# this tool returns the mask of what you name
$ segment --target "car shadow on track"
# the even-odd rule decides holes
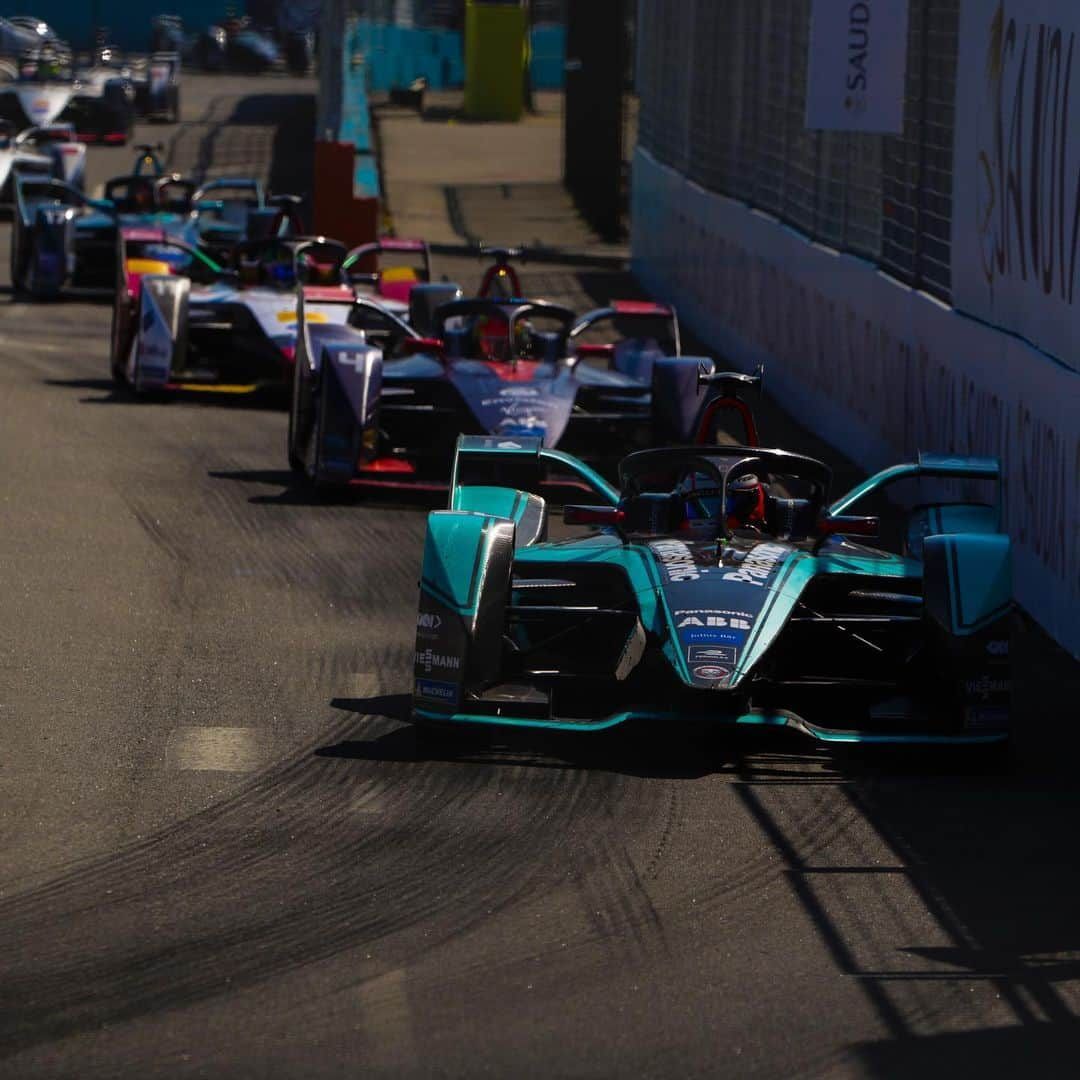
[[[782,732],[754,732],[732,729],[704,733],[699,727],[665,725],[661,734],[652,723],[627,723],[612,729],[588,733],[461,724],[444,728],[420,728],[411,724],[412,699],[407,693],[365,698],[334,698],[330,706],[366,718],[379,718],[379,725],[370,738],[350,738],[315,750],[315,756],[364,761],[411,763],[434,760],[465,765],[501,765],[542,769],[579,769],[645,778],[692,779],[748,768],[749,761],[755,760],[754,775],[766,782],[775,772],[765,759],[784,751],[784,769],[775,776],[794,782],[836,782],[839,774],[831,771],[832,756]],[[387,719],[402,723],[387,733],[380,722]]]
[[[1075,839],[1080,800],[1071,763],[1024,755],[1014,773],[980,769],[977,756],[875,749],[839,753],[808,745],[789,733],[722,730],[706,741],[655,726],[588,734],[453,729],[430,741],[406,724],[387,730],[384,721],[407,721],[411,705],[407,694],[339,699],[331,704],[356,716],[356,728],[313,754],[344,761],[413,764],[435,761],[459,768],[585,770],[664,780],[693,780],[711,775],[727,783],[783,870],[784,877],[839,973],[856,985],[880,1020],[882,1037],[850,1046],[869,1075],[888,1077],[984,1072],[989,1075],[1074,1076],[1080,1009],[1080,924],[1075,917],[1080,875]],[[970,1023],[966,1030],[941,1030],[932,1010],[951,1000],[962,1002]],[[791,813],[807,784],[820,789],[820,821]]]
[[[230,410],[241,411],[261,411],[280,412],[283,406],[281,393],[269,391],[242,396],[230,396],[226,402],[218,395],[193,392],[173,391],[157,394],[136,394],[125,386],[121,386],[109,377],[83,378],[46,378],[41,381],[43,385],[60,388],[89,390],[101,392],[103,397],[81,397],[80,402],[86,404],[120,405],[129,406],[162,406],[181,405],[208,408],[224,406]]]
[[[423,512],[446,507],[446,496],[444,492],[398,490],[382,492],[367,489],[318,489],[288,469],[252,469],[248,470],[210,470],[207,475],[213,479],[280,487],[278,494],[253,495],[247,500],[251,505],[324,507],[329,506],[374,506],[386,510],[412,510]]]
[[[119,389],[111,378],[71,378],[67,379],[51,378],[42,379],[43,385],[54,387],[99,391],[109,395],[107,400],[111,401],[119,398]],[[81,398],[85,403],[97,403],[100,399]]]

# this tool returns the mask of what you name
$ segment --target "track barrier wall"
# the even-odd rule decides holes
[[[672,301],[699,335],[740,364],[768,363],[767,383],[794,414],[869,470],[921,450],[996,455],[1005,463],[1007,524],[1015,542],[1017,600],[1075,656],[1080,656],[1080,262],[1080,143],[1075,130],[1080,88],[1073,66],[1080,49],[1080,7],[1072,0],[909,0],[901,134],[808,130],[805,121],[812,0],[687,0],[675,9],[661,0],[640,0],[638,27],[639,148],[634,161],[632,247],[635,271],[659,296]]]
[[[633,270],[657,298],[674,303],[688,326],[745,371],[764,360],[769,391],[809,427],[869,471],[912,457],[919,451],[998,455],[1004,463],[1005,522],[1014,540],[1014,575],[1017,599],[1042,626],[1076,656],[1080,654],[1080,376],[1013,335],[1000,332],[887,275],[868,261],[823,247],[762,212],[701,187],[639,148],[634,159],[632,221]]]
[[[461,31],[451,29],[402,26],[362,18],[355,23],[350,40],[350,51],[363,55],[366,66],[368,92],[385,93],[393,89],[408,87],[415,79],[424,78],[429,88],[435,90],[461,88],[465,85],[465,40]],[[563,88],[566,41],[565,27],[561,24],[537,24],[530,29],[530,77],[533,90],[554,90]]]

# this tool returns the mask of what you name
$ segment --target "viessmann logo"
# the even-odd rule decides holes
[[[425,674],[430,674],[434,668],[445,671],[456,671],[460,669],[460,657],[452,655],[437,653],[430,649],[418,650],[415,654],[415,663],[418,668],[422,668]]]

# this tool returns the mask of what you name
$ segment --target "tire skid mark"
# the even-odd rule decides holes
[[[652,902],[644,882],[625,847],[608,835],[599,836],[592,846],[586,861],[586,871],[579,882],[586,911],[599,939],[623,953],[629,944],[635,952],[646,953],[656,942],[663,943],[663,930],[661,917]]]
[[[679,811],[678,786],[673,783],[668,783],[668,796],[661,835],[646,867],[643,875],[646,880],[654,880],[659,876],[661,865],[670,840],[677,826]]]
[[[259,777],[232,798],[138,846],[23,897],[0,904],[0,935],[9,961],[0,980],[0,1028],[5,1046],[14,1048],[221,993],[224,972],[231,990],[349,949],[402,934],[424,923],[436,940],[451,940],[500,909],[544,888],[544,865],[563,856],[560,836],[580,818],[582,800],[607,814],[611,804],[610,779],[545,771],[495,803],[509,770],[409,763],[384,766],[374,786],[386,808],[380,819],[358,818],[349,811],[356,783],[373,784],[355,762],[312,758],[306,754]],[[640,883],[615,850],[616,870],[607,891],[620,924],[645,925],[653,919],[649,906],[618,899]],[[483,830],[460,828],[484,799],[500,811]],[[611,861],[612,849],[586,859],[590,871]],[[103,959],[94,937],[115,943]],[[177,921],[178,903],[186,915]]]

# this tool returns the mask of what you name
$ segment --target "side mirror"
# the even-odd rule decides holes
[[[399,343],[398,352],[404,356],[435,353],[441,357],[444,355],[444,344],[441,339],[430,337],[420,337],[416,338],[406,337]]]
[[[594,505],[568,505],[564,507],[563,516],[564,523],[571,525],[594,525],[616,527],[625,519],[624,511],[614,506]]]
[[[377,286],[380,281],[380,274],[377,272],[369,272],[348,270],[345,274],[350,285],[364,285]]]
[[[818,538],[814,546],[814,551],[818,550],[829,537],[835,535],[848,535],[875,538],[879,536],[880,520],[878,516],[834,515],[823,514],[817,521],[815,528]]]

